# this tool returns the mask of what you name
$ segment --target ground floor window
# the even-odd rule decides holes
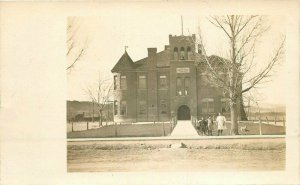
[[[202,113],[213,113],[214,111],[214,100],[211,98],[204,98],[206,99],[202,99]]]
[[[127,114],[127,106],[126,101],[121,101],[120,110],[120,115],[122,115],[123,116]]]
[[[225,98],[222,98],[221,101],[221,112],[224,113],[228,112],[230,109],[229,104],[229,100]]]
[[[116,101],[114,101],[114,115],[118,115],[118,102]]]
[[[146,115],[147,114],[147,110],[146,101],[142,100],[140,101],[139,102],[139,115]]]
[[[161,100],[160,103],[160,110],[161,114],[167,114],[167,107],[166,100]]]

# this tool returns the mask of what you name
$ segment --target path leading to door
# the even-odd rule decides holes
[[[171,136],[199,136],[196,130],[192,124],[191,120],[179,120],[178,119],[177,124],[174,129],[172,133],[171,132]]]

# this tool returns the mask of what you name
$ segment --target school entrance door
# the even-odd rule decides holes
[[[180,120],[190,120],[191,118],[190,110],[188,106],[184,105],[183,105],[179,107],[177,113],[177,119]]]

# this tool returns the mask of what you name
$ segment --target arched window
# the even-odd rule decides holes
[[[178,60],[178,48],[176,46],[174,49],[174,60]]]
[[[185,59],[185,51],[184,47],[181,47],[180,50],[180,59],[183,60]]]
[[[190,60],[192,59],[192,54],[191,47],[188,47],[187,50],[187,59]]]

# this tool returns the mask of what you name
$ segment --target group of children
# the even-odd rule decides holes
[[[210,116],[206,119],[202,118],[196,122],[196,128],[198,132],[198,134],[211,136],[213,135],[212,133],[214,128],[213,126],[214,122],[211,116]],[[227,129],[225,124],[226,120],[225,116],[223,116],[220,112],[216,119],[216,121],[218,132],[218,136],[223,134],[223,130]]]

